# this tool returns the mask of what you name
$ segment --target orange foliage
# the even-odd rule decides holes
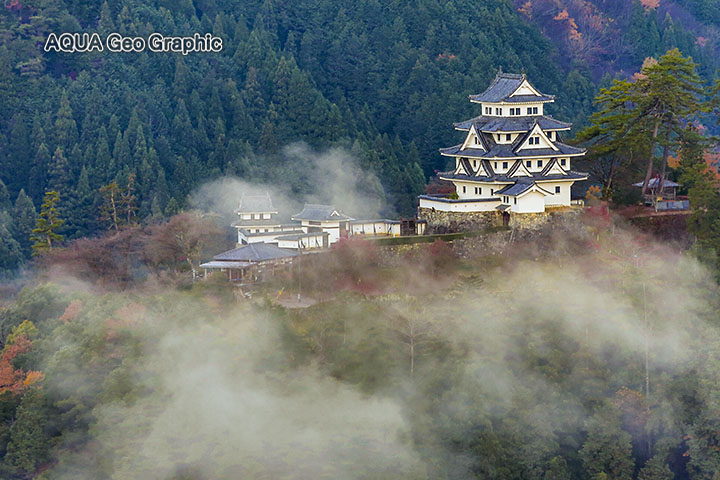
[[[79,314],[82,309],[83,305],[80,300],[73,300],[68,306],[65,311],[61,316],[59,320],[65,323],[74,319]]]
[[[561,21],[566,20],[570,18],[567,9],[564,9],[556,15],[553,19],[557,21]]]
[[[714,152],[706,151],[704,155],[704,159],[707,165],[708,171],[712,173],[716,178],[720,179],[720,153]]]
[[[31,348],[32,344],[26,336],[21,335],[11,344],[7,344],[4,348],[0,357],[0,394],[8,390],[14,393],[20,393],[25,387],[42,379],[42,373],[38,372],[30,372],[26,375],[22,369],[15,369],[11,362],[19,355],[26,352]]]
[[[523,4],[518,10],[521,13],[527,16],[527,17],[531,17],[532,15],[531,14],[532,4],[531,0],[529,0]]]
[[[29,371],[27,374],[23,383],[23,387],[28,387],[40,381],[44,380],[45,377],[43,373],[39,371]]]
[[[641,3],[645,8],[647,10],[659,8],[660,0],[640,0]]]

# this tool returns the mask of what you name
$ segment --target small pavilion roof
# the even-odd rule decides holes
[[[213,261],[235,261],[256,263],[265,261],[297,256],[297,252],[293,250],[280,248],[274,245],[265,243],[255,243],[236,248],[219,254],[213,257]]]
[[[648,185],[649,188],[657,188],[659,185],[659,178],[656,177],[649,180]],[[677,187],[680,185],[667,179],[663,181],[663,187]],[[642,187],[644,182],[634,183],[633,186],[638,187]]]
[[[352,218],[341,213],[331,205],[309,204],[306,203],[302,211],[299,213],[292,216],[292,220],[323,221],[333,221],[352,220]]]
[[[263,195],[242,195],[239,206],[235,213],[279,213],[272,204],[271,196],[267,192]]]
[[[470,96],[470,100],[474,102],[486,102],[490,103],[507,102],[549,102],[554,100],[554,96],[541,94],[540,96],[530,95],[520,95],[513,97],[510,96],[527,80],[525,74],[515,74],[499,72],[496,76],[492,83],[483,93]]]

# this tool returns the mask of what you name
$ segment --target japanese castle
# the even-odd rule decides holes
[[[439,178],[454,183],[457,199],[426,195],[420,196],[420,208],[452,212],[485,212],[496,211],[520,213],[543,213],[547,208],[571,206],[571,187],[574,182],[587,179],[589,174],[571,171],[571,160],[585,155],[585,150],[561,143],[561,132],[570,130],[572,124],[559,121],[544,113],[544,105],[554,102],[554,96],[543,94],[531,85],[524,74],[510,74],[500,71],[488,89],[481,94],[469,96],[470,102],[480,104],[482,115],[453,125],[455,129],[466,133],[464,141],[459,145],[440,149],[441,154],[455,159],[455,170],[438,174]]]

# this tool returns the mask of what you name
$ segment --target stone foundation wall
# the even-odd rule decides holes
[[[482,230],[487,227],[503,225],[503,215],[500,211],[482,212],[452,212],[440,211],[424,208],[418,208],[418,218],[428,221],[428,229],[426,233],[435,234]],[[544,212],[538,213],[509,213],[509,228],[516,230],[536,230],[551,222],[555,221],[560,217],[564,218],[577,216],[582,212],[582,208],[576,207],[563,207],[559,208],[550,208]]]
[[[502,225],[502,215],[499,211],[483,212],[451,212],[441,211],[425,208],[418,208],[418,219],[428,220],[427,234],[438,234],[481,230],[487,227]]]

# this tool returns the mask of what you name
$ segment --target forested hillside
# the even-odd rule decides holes
[[[415,196],[423,190],[425,177],[445,164],[436,149],[456,140],[451,124],[476,113],[466,96],[484,89],[500,67],[510,72],[525,69],[539,89],[559,93],[558,116],[578,121],[588,113],[595,87],[585,75],[574,70],[568,77],[556,63],[557,55],[551,44],[505,1],[397,2],[360,1],[350,6],[336,0],[291,2],[211,1],[193,2],[103,2],[10,2],[0,13],[3,34],[0,49],[1,74],[0,175],[13,202],[23,188],[38,211],[45,190],[58,190],[66,239],[108,229],[108,222],[91,213],[104,201],[98,189],[115,181],[122,191],[131,177],[138,219],[173,213],[185,206],[187,194],[204,181],[224,175],[269,181],[301,194],[311,188],[304,180],[303,165],[283,153],[284,146],[303,141],[319,151],[338,145],[350,152],[362,168],[376,173],[382,183],[388,213],[413,214]],[[45,53],[41,50],[49,32],[96,32],[104,35],[115,30],[125,35],[214,33],[224,39],[223,53],[170,54],[166,53]]]

